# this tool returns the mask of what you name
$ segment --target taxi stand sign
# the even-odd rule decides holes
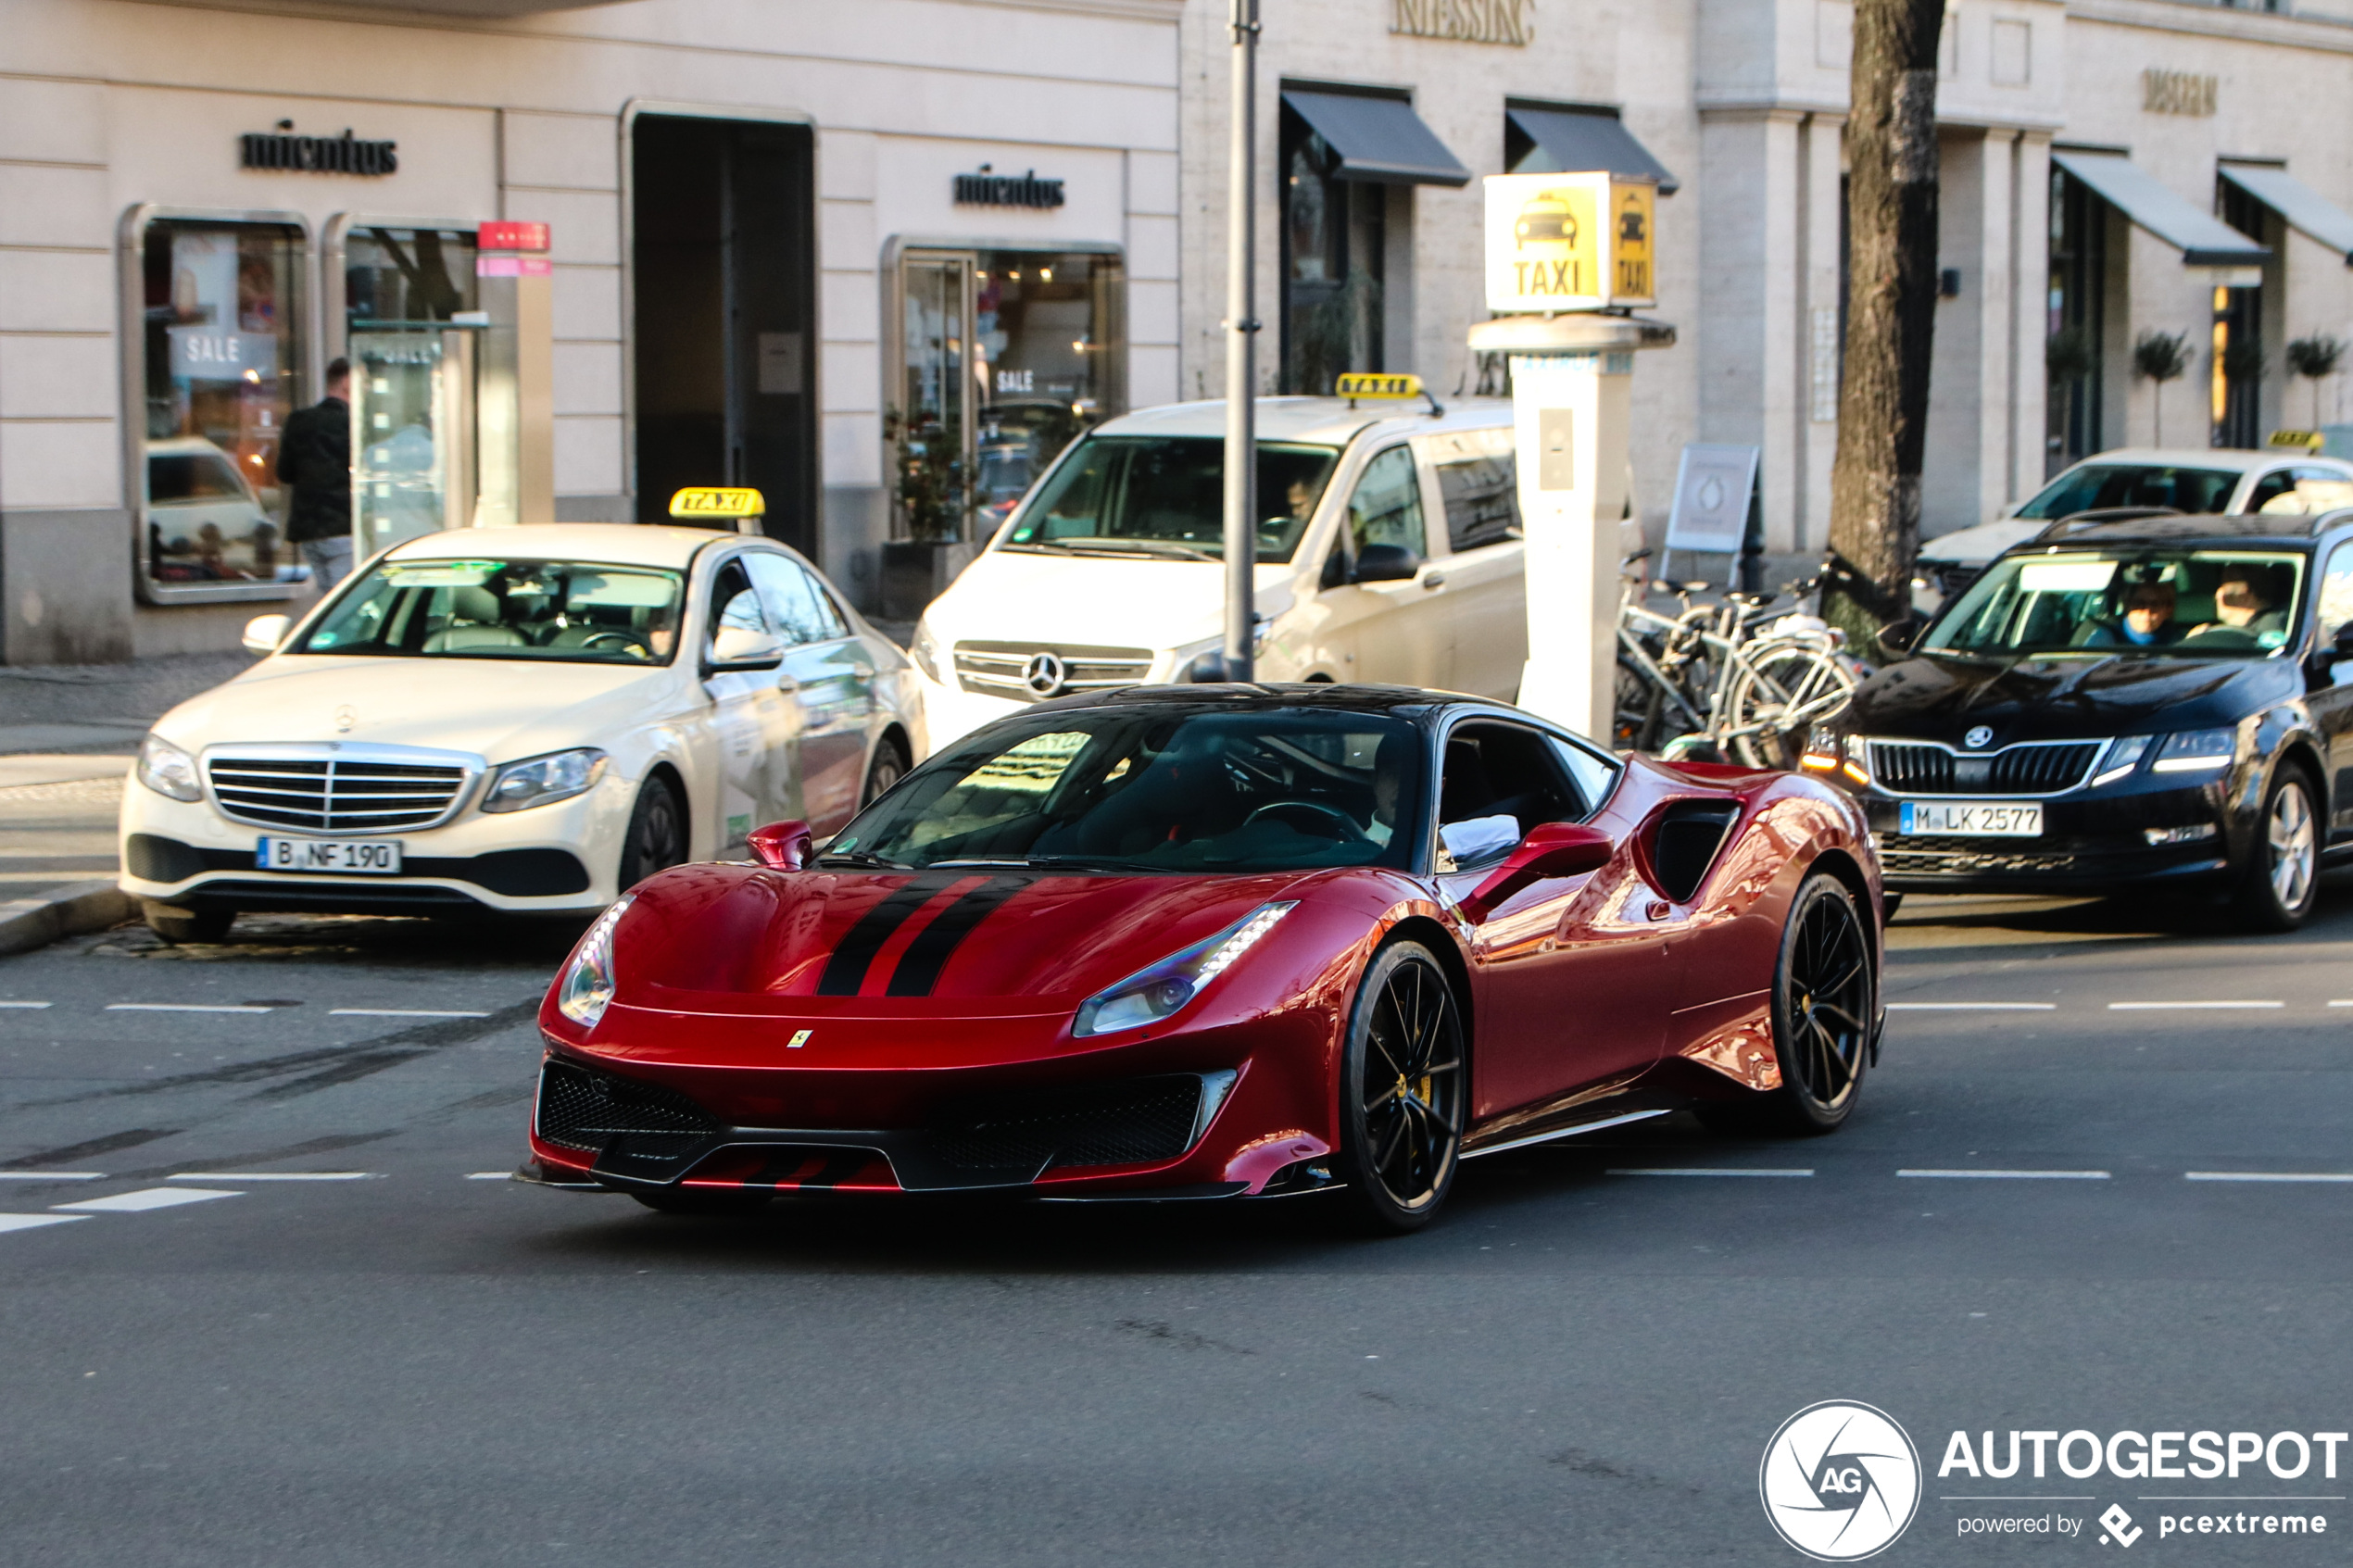
[[[670,517],[706,524],[725,521],[742,521],[765,516],[764,497],[759,490],[747,487],[689,487],[675,492],[669,505]]]
[[[1491,176],[1485,179],[1486,304],[1497,313],[1552,312],[1655,305],[1654,233],[1656,182],[1591,172]]]

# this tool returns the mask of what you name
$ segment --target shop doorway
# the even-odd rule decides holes
[[[667,521],[670,496],[692,485],[749,485],[767,499],[766,533],[817,559],[820,488],[815,400],[813,136],[805,124],[641,114],[632,128],[635,495],[639,521]]]

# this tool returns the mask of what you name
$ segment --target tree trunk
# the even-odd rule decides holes
[[[1937,286],[1937,141],[1933,112],[1940,36],[1946,0],[1856,0],[1854,10],[1849,157],[1849,310],[1831,491],[1831,568],[1823,596],[1825,616],[1867,642],[1881,627],[1909,616],[1910,583],[1919,540],[1921,476]]]

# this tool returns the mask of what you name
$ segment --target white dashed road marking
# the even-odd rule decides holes
[[[105,1179],[105,1173],[90,1172],[0,1171],[0,1180],[53,1181],[88,1181]]]
[[[55,1210],[88,1212],[136,1212],[242,1195],[234,1192],[213,1189],[155,1187],[70,1203],[52,1206]]]
[[[1889,1010],[1969,1011],[1997,1011],[2056,1010],[2057,1004],[2007,1002],[1993,1003],[1954,1002],[1889,1002]]]
[[[2048,1171],[1981,1169],[1898,1169],[1897,1176],[1904,1178],[2056,1180],[2109,1180],[2112,1173],[2104,1170]]]
[[[490,1016],[487,1012],[479,1010],[347,1008],[330,1009],[329,1016],[345,1017],[480,1018]]]
[[[1650,1167],[1646,1168],[1614,1168],[1607,1171],[1608,1174],[1624,1176],[1803,1178],[1815,1176],[1815,1170],[1808,1168],[1679,1168]]]
[[[472,1181],[504,1181],[512,1179],[512,1173],[505,1171],[481,1172],[468,1173],[465,1179]]]
[[[0,1000],[0,1010],[44,1010],[51,1008],[54,1004],[47,1001],[25,1000]]]
[[[69,1223],[88,1218],[81,1214],[33,1214],[0,1213],[0,1233]]]
[[[2187,1172],[2183,1179],[2194,1182],[2314,1184],[2353,1184],[2353,1173],[2258,1173]]]
[[[251,1005],[156,1003],[108,1003],[104,1010],[116,1011],[215,1013],[232,1014],[261,1014],[276,1010],[271,1007]]]
[[[2196,1000],[2192,1001],[2133,1001],[2107,1003],[2108,1010],[2281,1010],[2285,1004],[2278,1000]]]
[[[251,1173],[184,1172],[173,1173],[164,1178],[169,1181],[206,1181],[256,1183],[314,1182],[346,1182],[382,1178],[382,1173],[352,1172]]]

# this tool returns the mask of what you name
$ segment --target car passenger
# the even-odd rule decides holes
[[[2223,567],[2215,593],[2216,620],[2196,626],[2188,635],[2196,636],[2211,632],[2236,630],[2255,633],[2284,631],[2286,620],[2284,609],[2276,606],[2266,569],[2252,564],[2233,563]]]
[[[2156,646],[2179,641],[2183,633],[2172,622],[2178,596],[2172,585],[2164,582],[2145,581],[2133,583],[2126,590],[2122,603],[2120,622],[2092,621],[2077,646],[2095,647]]]

